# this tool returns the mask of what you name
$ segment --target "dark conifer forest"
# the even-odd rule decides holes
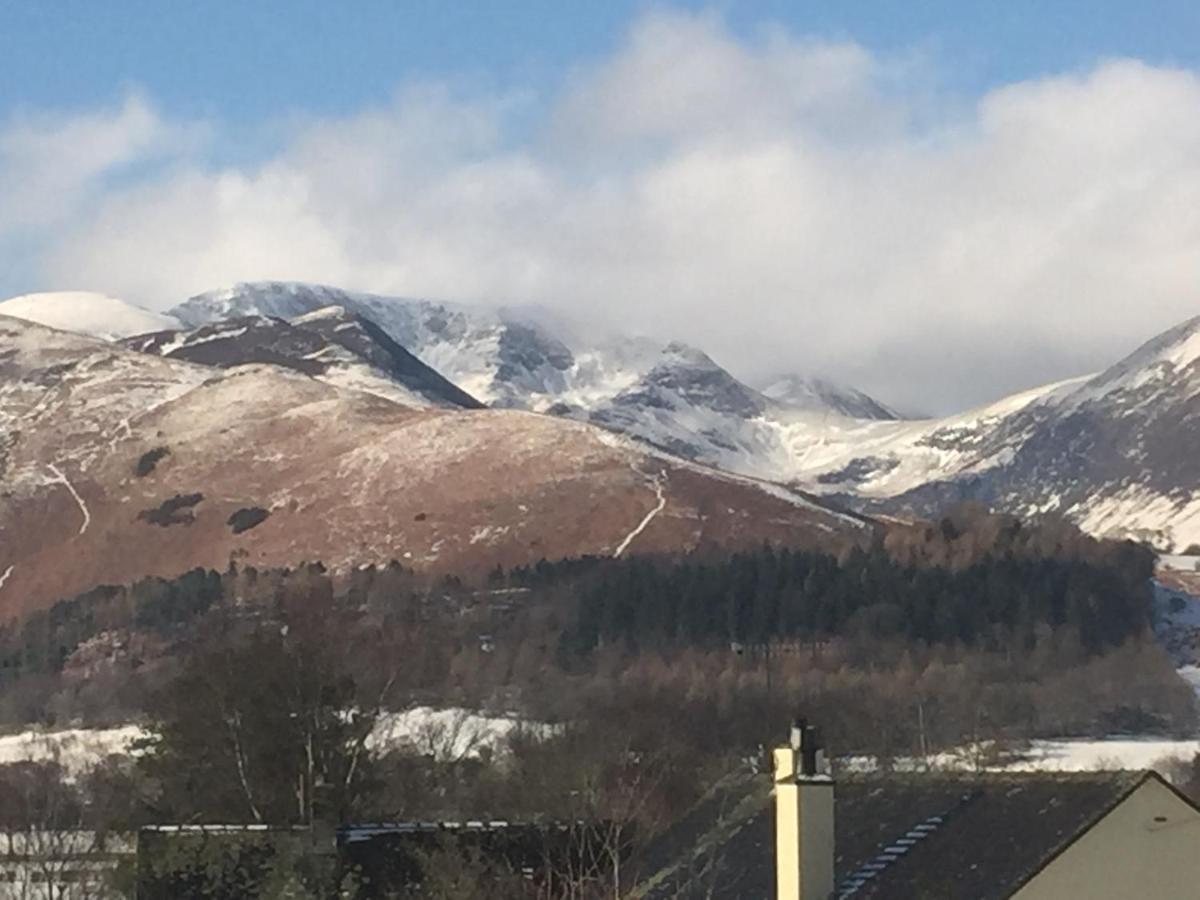
[[[607,564],[581,595],[577,617],[563,640],[572,653],[585,653],[607,644],[617,644],[633,651],[668,647],[765,644],[774,641],[827,639],[840,636],[863,636],[925,644],[960,644],[968,647],[1033,649],[1038,628],[1069,629],[1089,654],[1103,653],[1144,632],[1150,623],[1149,561],[1130,555],[1097,561],[991,554],[961,569],[901,564],[878,545],[869,550],[854,549],[842,561],[830,555],[768,548],[715,561],[685,560],[667,564],[638,559]]]

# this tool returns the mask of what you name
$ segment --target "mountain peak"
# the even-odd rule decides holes
[[[5,315],[64,331],[68,331],[108,340],[114,340],[132,335],[177,328],[179,324],[173,317],[151,311],[119,299],[97,292],[64,291],[35,293],[13,297],[0,303],[0,315]]]
[[[1200,316],[1195,316],[1171,328],[1148,341],[1123,360],[1118,366],[1129,368],[1151,365],[1167,365],[1177,372],[1189,366],[1200,358]]]
[[[770,380],[762,390],[764,395],[786,407],[806,412],[833,413],[851,418],[878,420],[895,420],[902,417],[893,410],[859,390],[818,377],[787,374]]]
[[[139,351],[225,368],[257,364],[268,364],[300,372],[338,387],[373,394],[407,407],[478,408],[481,404],[408,352],[374,324],[339,307],[327,307],[289,322],[277,317],[256,314],[212,322],[186,331],[156,333],[126,340],[124,344]]]
[[[1163,393],[1190,397],[1200,392],[1200,369],[1195,368],[1200,356],[1200,316],[1186,320],[1150,339],[1120,361],[1094,376],[1066,399],[1067,405],[1075,407],[1111,396],[1125,396],[1125,403],[1147,404]]]

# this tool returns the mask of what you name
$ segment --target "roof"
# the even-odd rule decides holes
[[[985,900],[1007,897],[1148,779],[1162,779],[1150,772],[1093,772],[1087,773],[883,774],[840,777],[835,789],[836,871],[839,898],[849,900],[902,900],[927,897]],[[644,900],[717,896],[731,900],[765,900],[774,896],[774,813],[768,776],[735,775],[723,780],[682,820],[648,848],[638,866]]]

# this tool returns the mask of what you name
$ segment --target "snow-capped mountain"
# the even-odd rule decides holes
[[[803,485],[817,493],[836,493],[866,500],[890,498],[934,482],[973,477],[1006,461],[1028,434],[1011,421],[1026,408],[1045,404],[1081,382],[1081,378],[1029,390],[963,413],[935,419],[887,421],[830,417],[826,415],[799,414],[789,421],[778,423],[787,452],[786,469],[776,477]]]
[[[816,452],[805,458],[801,447],[828,440],[828,436],[798,438],[796,482],[872,501],[861,506],[928,514],[962,499],[977,499],[1020,515],[1064,514],[1092,533],[1130,536],[1180,548],[1200,541],[1200,391],[1200,317],[1164,332],[1104,372],[1018,395],[986,409],[969,421],[947,419],[907,426],[923,430],[916,438],[886,433],[883,425],[865,426],[861,440],[840,442],[857,445],[858,451],[850,460],[843,454],[832,468]],[[933,463],[920,472],[920,460]]]
[[[334,305],[374,323],[401,346],[476,399],[495,407],[536,408],[541,398],[556,397],[567,389],[567,375],[573,364],[572,352],[554,337],[534,327],[499,313],[427,301],[382,297],[315,285],[275,282],[238,285],[191,298],[170,311],[188,328],[236,317],[267,316],[291,320]]]
[[[626,387],[608,398],[597,398],[590,407],[558,405],[548,411],[586,420],[639,438],[675,454],[737,472],[771,478],[786,462],[786,450],[768,417],[778,411],[776,403],[743,383],[699,350],[677,342],[668,345],[647,361],[654,363]]]
[[[305,344],[290,352],[293,368],[303,368],[327,353],[332,363],[318,377],[359,389],[374,383],[376,394],[401,381],[334,336],[352,321],[361,331],[374,327],[467,393],[492,406],[516,408],[602,425],[681,457],[832,498],[867,511],[928,515],[962,499],[978,499],[1020,515],[1064,514],[1094,533],[1131,535],[1179,545],[1200,541],[1200,439],[1200,320],[1189,321],[1157,337],[1105,372],[1028,390],[974,410],[936,419],[907,420],[865,394],[812,378],[786,376],[771,380],[761,391],[739,379],[701,351],[676,342],[665,346],[640,338],[621,338],[586,344],[561,337],[552,329],[516,314],[424,301],[382,297],[305,284],[263,283],[241,285],[192,298],[171,312],[192,329],[223,322],[218,328],[241,328],[231,317],[290,319],[292,329],[313,330],[328,318],[325,351]],[[354,364],[340,355],[344,350],[357,353]]]
[[[788,475],[787,453],[778,419],[791,420],[800,405],[808,412],[844,417],[847,409],[861,409],[879,417],[894,417],[885,407],[857,391],[814,380],[812,392],[802,404],[796,397],[775,400],[740,381],[699,350],[675,342],[665,346],[644,338],[620,338],[574,347],[547,328],[511,313],[449,304],[354,293],[317,285],[271,282],[244,284],[194,297],[174,308],[171,313],[189,327],[250,315],[294,319],[332,304],[374,322],[401,345],[471,395],[495,407],[519,408],[589,421],[625,432],[682,456],[744,474],[776,478]]]
[[[135,350],[225,368],[252,363],[270,363],[294,369],[335,386],[368,392],[408,407],[479,408],[483,405],[409,353],[375,324],[340,307],[328,307],[296,318],[291,323],[267,316],[250,316],[229,319],[185,331],[163,331],[127,339],[122,344]]]
[[[810,413],[832,412],[846,417],[873,420],[895,420],[903,417],[895,411],[859,390],[816,377],[789,374],[770,379],[761,391],[765,396],[790,409]]]
[[[121,300],[97,292],[44,292],[13,297],[0,303],[0,315],[10,316],[54,328],[109,340],[155,331],[179,327],[179,322],[170,316],[150,311]]]
[[[696,465],[589,424],[515,410],[440,408],[415,410],[363,392],[336,387],[283,365],[258,363],[223,369],[134,350],[8,317],[0,321],[0,620],[41,607],[101,583],[124,583],[149,575],[174,576],[196,567],[224,568],[232,559],[260,567],[320,560],[337,571],[395,560],[425,572],[479,572],[553,557],[687,552],[707,545],[752,546],[766,541],[828,547],[867,539],[871,530],[862,519],[836,512],[784,488]]]
[[[1042,405],[1027,409],[1008,426],[1027,435],[1006,465],[996,468],[978,488],[1000,505],[1021,512],[1051,511],[1068,515],[1089,531],[1122,533],[1181,548],[1200,541],[1200,369],[1200,320],[1198,316],[1156,337],[1113,366]]]

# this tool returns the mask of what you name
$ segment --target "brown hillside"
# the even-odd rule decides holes
[[[0,318],[0,617],[36,609],[100,583],[126,582],[145,575],[174,575],[196,566],[225,567],[232,558],[263,567],[317,559],[336,569],[397,559],[421,571],[467,571],[584,554],[684,551],[708,544],[743,545],[765,540],[810,545],[864,537],[864,525],[774,487],[679,461],[589,425],[517,411],[410,410],[371,395],[341,390],[278,367],[257,365],[221,371],[129,351],[11,319]]]

